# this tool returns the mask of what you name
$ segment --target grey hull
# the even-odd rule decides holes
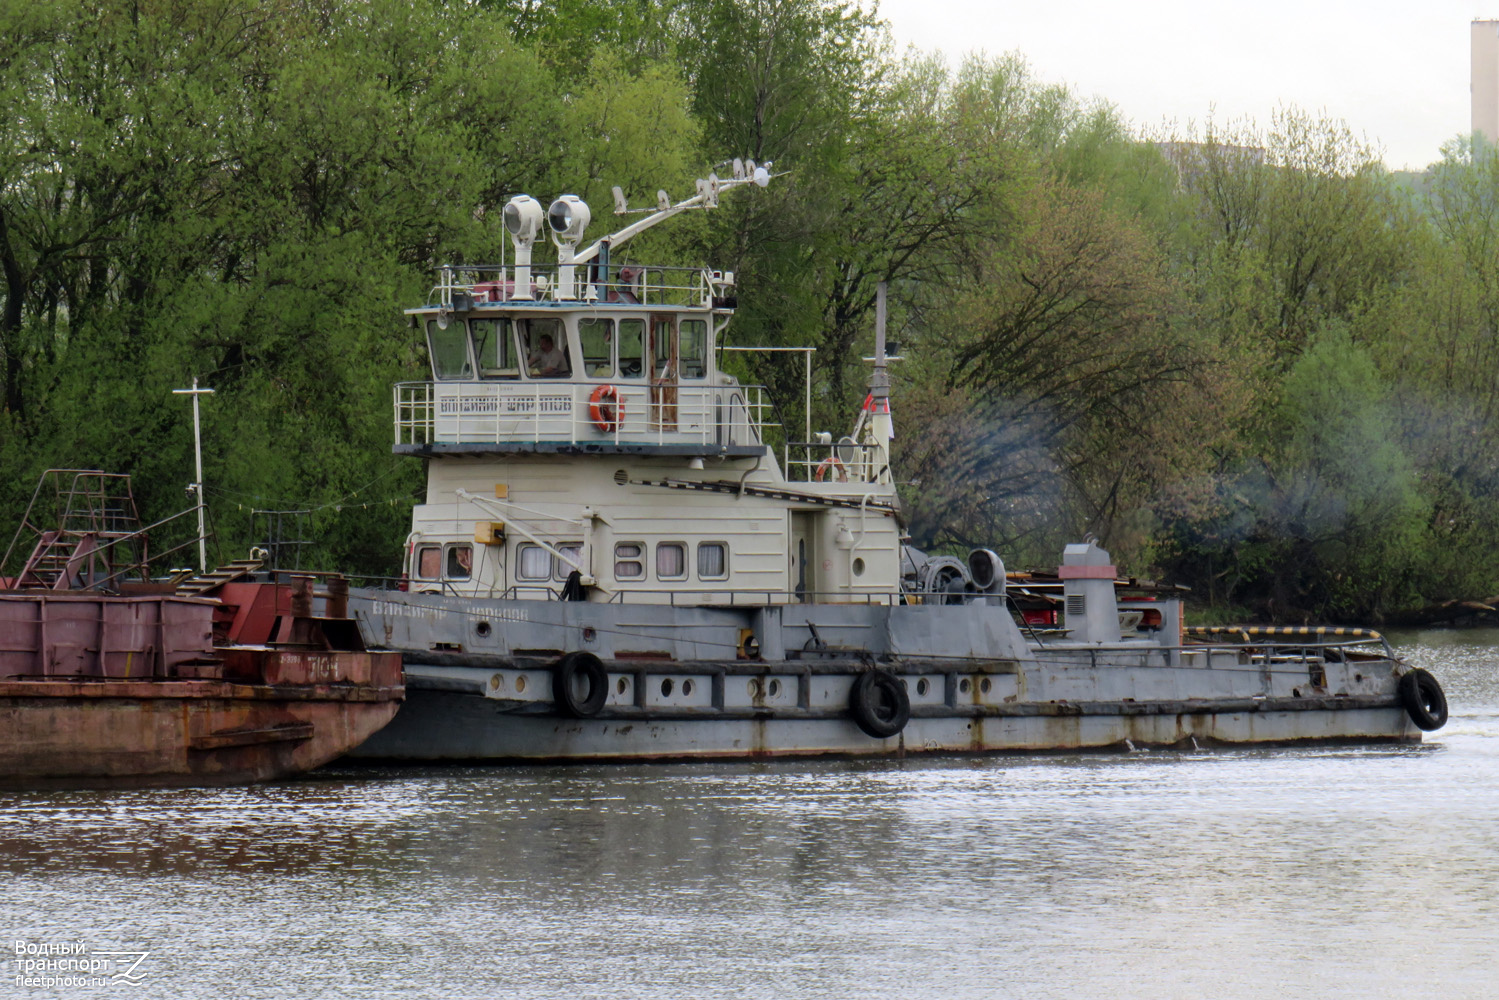
[[[1419,742],[1420,734],[1399,706],[1293,710],[1217,711],[1203,704],[1194,712],[1138,714],[1052,714],[913,717],[899,736],[885,739],[869,738],[850,718],[714,718],[566,719],[552,713],[527,714],[507,709],[484,697],[451,691],[413,691],[395,720],[353,754],[361,758],[435,760],[628,760],[842,755],[865,756],[934,752],[1022,752],[1172,746],[1371,741]]]
[[[403,651],[408,699],[394,721],[352,755],[365,758],[431,760],[616,760],[1068,750],[1115,747],[1274,744],[1314,741],[1418,742],[1421,737],[1396,694],[1403,663],[1378,653],[1317,646],[1239,648],[1166,645],[1156,637],[1111,644],[1027,641],[1003,607],[801,605],[782,608],[684,608],[493,600],[369,592],[355,595],[354,606],[370,641]],[[855,722],[850,702],[855,679],[874,668],[895,676],[910,702],[910,719],[895,737],[872,738]],[[580,649],[600,657],[608,693],[594,716],[578,719],[560,711],[552,696],[557,658]]]

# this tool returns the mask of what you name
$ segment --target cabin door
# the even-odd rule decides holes
[[[650,418],[653,429],[676,431],[678,424],[677,404],[678,394],[679,360],[676,318],[671,315],[652,315],[650,322],[650,344],[647,351],[651,361],[650,386]]]
[[[813,518],[818,515],[814,512],[791,512],[790,545],[788,552],[791,589],[797,600],[806,603],[815,602],[817,593],[816,555]]]

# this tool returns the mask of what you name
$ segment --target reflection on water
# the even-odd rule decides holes
[[[908,761],[441,769],[330,769],[301,781],[244,789],[0,794],[0,932],[9,941],[87,941],[93,948],[151,949],[144,972],[151,997],[493,997],[853,997],[898,991],[902,997],[1492,996],[1499,869],[1499,655],[1499,631],[1396,635],[1397,646],[1440,676],[1454,708],[1450,725],[1421,747],[1156,753]],[[21,996],[100,996],[101,990],[17,990]]]

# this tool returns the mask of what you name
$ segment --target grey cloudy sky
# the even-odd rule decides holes
[[[1165,121],[1202,123],[1211,110],[1219,122],[1248,116],[1265,125],[1278,105],[1294,105],[1340,118],[1382,148],[1388,166],[1419,168],[1439,158],[1440,144],[1470,129],[1470,22],[1476,18],[1499,18],[1499,0],[1363,0],[1270,0],[1234,6],[1183,0],[1077,0],[1063,4],[1018,3],[1011,0],[882,0],[878,12],[889,21],[898,44],[941,50],[955,66],[967,52],[1022,52],[1040,80],[1070,84],[1081,96],[1107,99],[1138,126],[1153,127]]]

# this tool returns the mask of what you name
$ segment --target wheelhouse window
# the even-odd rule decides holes
[[[503,318],[473,319],[469,322],[474,354],[481,377],[519,377],[519,366],[509,320]]]
[[[518,550],[518,565],[515,577],[520,580],[537,581],[547,581],[552,575],[552,555],[539,545],[528,543],[520,546]]]
[[[585,317],[578,321],[579,342],[584,361],[584,369],[587,376],[601,378],[612,377],[614,372],[613,349],[613,320],[591,317]]]
[[[470,356],[466,325],[462,321],[445,320],[445,327],[436,320],[428,320],[427,332],[434,375],[439,380],[473,378],[473,368]]]
[[[565,327],[559,318],[542,317],[518,320],[517,327],[521,346],[525,353],[527,374],[534,378],[563,378],[571,375],[571,363],[569,359]]]
[[[643,372],[644,342],[645,325],[642,319],[627,319],[619,321],[618,338],[618,364],[620,376],[628,378],[641,376]]]
[[[680,321],[680,354],[681,374],[683,378],[694,379],[706,378],[707,372],[707,324],[705,320],[694,319]]]
[[[645,547],[638,543],[618,543],[615,548],[615,578],[620,580],[641,579],[645,576],[643,557]]]
[[[558,550],[562,558],[553,558],[553,579],[564,582],[570,574],[576,570],[581,571],[582,559],[581,560],[582,551],[581,546],[576,544],[558,545]]]
[[[662,580],[685,579],[687,575],[685,549],[685,544],[672,542],[670,543],[661,543],[656,546],[656,577]]]
[[[447,552],[445,578],[452,580],[469,580],[472,575],[472,544],[455,544],[447,546]]]
[[[420,579],[435,580],[440,577],[441,561],[441,547],[433,545],[428,546],[421,546],[417,551],[415,576]]]
[[[697,546],[698,568],[698,577],[705,580],[726,579],[728,575],[727,564],[727,546],[720,542],[703,542]]]

